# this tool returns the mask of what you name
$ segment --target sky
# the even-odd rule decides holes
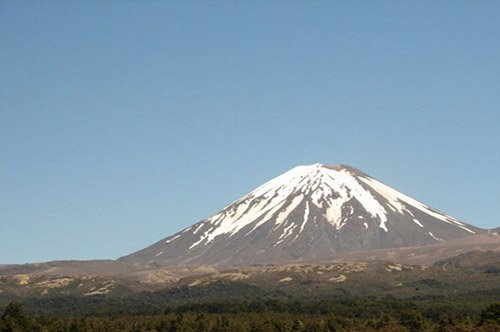
[[[0,1],[0,264],[69,259],[118,258],[151,244],[209,216],[257,186],[295,166],[314,163],[349,164],[415,198],[471,224],[485,228],[500,227],[500,199],[500,1],[24,1]]]

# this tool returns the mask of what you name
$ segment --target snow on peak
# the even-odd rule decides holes
[[[363,222],[364,229],[368,229],[368,219],[378,222],[378,227],[385,232],[389,232],[388,213],[396,213],[402,215],[410,214],[412,222],[422,228],[426,227],[414,215],[409,208],[422,212],[434,218],[472,233],[464,224],[454,218],[437,212],[425,205],[348,166],[326,166],[317,162],[316,164],[298,166],[272,179],[226,207],[222,211],[199,224],[193,234],[199,234],[199,238],[188,249],[213,241],[216,237],[225,234],[230,238],[243,229],[247,229],[245,236],[251,233],[264,224],[271,225],[272,230],[281,230],[277,244],[294,235],[294,241],[310,222],[316,222],[319,213],[335,230],[339,230],[349,222]],[[297,221],[299,213],[304,217]],[[357,218],[353,217],[355,206]],[[315,211],[316,215],[312,215],[311,211]]]
[[[387,232],[387,213],[383,206],[360,184],[355,175],[342,166],[328,167],[316,162],[317,164],[298,166],[269,181],[228,206],[219,213],[213,216],[205,221],[212,226],[203,233],[198,241],[193,244],[190,249],[202,243],[209,243],[216,237],[223,234],[232,236],[247,226],[253,223],[252,231],[268,221],[278,225],[286,221],[292,212],[304,201],[307,213],[304,214],[304,218],[300,225],[289,225],[281,237],[288,237],[294,229],[298,228],[300,234],[309,220],[309,203],[325,211],[324,215],[329,223],[337,229],[342,228],[341,212],[343,204],[354,198],[361,204],[368,214],[380,221],[380,228]]]

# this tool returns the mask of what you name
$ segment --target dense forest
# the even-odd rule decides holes
[[[387,331],[500,331],[500,303],[487,304],[481,308],[464,302],[451,303],[439,302],[419,302],[395,300],[352,299],[340,301],[302,302],[296,301],[286,302],[273,300],[245,302],[224,302],[187,305],[166,308],[162,313],[144,314],[117,313],[110,315],[84,314],[85,310],[64,315],[50,314],[37,314],[27,312],[20,303],[11,302],[4,309],[0,321],[0,332],[27,331],[66,331],[70,332],[89,331],[229,331]]]

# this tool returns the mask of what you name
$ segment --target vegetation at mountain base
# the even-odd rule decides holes
[[[425,303],[360,299],[347,301],[336,301],[316,303],[270,301],[242,303],[207,303],[201,306],[184,306],[176,308],[167,308],[164,313],[133,315],[126,313],[111,315],[86,315],[76,312],[71,315],[47,315],[27,314],[19,303],[13,302],[7,305],[0,320],[0,332],[39,332],[128,331],[147,332],[174,331],[226,331],[230,332],[237,331],[360,331],[434,331],[438,332],[467,331],[482,331],[491,332],[500,330],[500,303],[485,305],[480,308],[473,308],[465,303]]]
[[[187,276],[170,283],[159,283],[157,288],[139,288],[133,281],[116,277],[74,277],[61,275],[52,277],[19,274],[0,276],[0,331],[71,331],[269,331],[434,331],[438,332],[467,331],[500,331],[500,274],[491,271],[500,267],[497,255],[486,252],[464,254],[448,260],[441,261],[432,266],[416,266],[385,262],[363,263],[301,264],[278,266],[267,266],[219,271]]]

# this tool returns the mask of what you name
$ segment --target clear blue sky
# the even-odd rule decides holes
[[[474,225],[486,228],[500,226],[500,38],[499,1],[244,1],[0,1],[0,263],[28,262],[61,259],[115,258],[135,251],[206,217],[267,180],[299,164],[319,162],[328,164],[345,163],[356,167],[418,199]]]

